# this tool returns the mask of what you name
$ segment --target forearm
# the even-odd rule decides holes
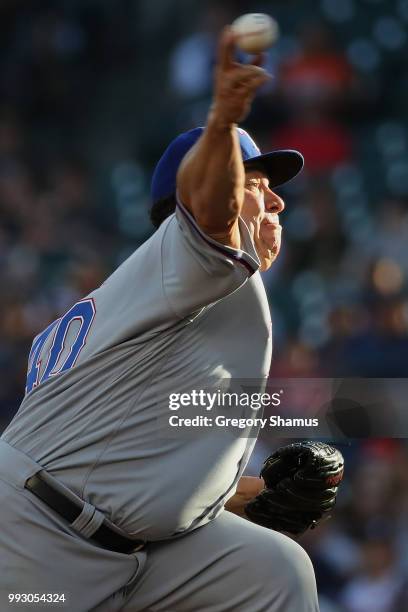
[[[225,509],[239,516],[245,517],[245,505],[259,493],[264,487],[264,482],[261,478],[246,476],[242,476],[238,484],[237,490],[233,497],[230,498],[225,505]]]
[[[177,189],[183,204],[188,208],[203,231],[213,238],[229,246],[240,249],[240,239],[237,221],[242,209],[244,198],[245,173],[236,125],[248,115],[257,89],[268,80],[268,75],[258,64],[262,58],[257,56],[252,64],[240,64],[235,61],[235,36],[227,27],[221,35],[217,63],[214,74],[214,85],[213,100],[204,132],[195,145],[184,158],[180,166],[177,177]]]
[[[233,123],[225,123],[218,117],[216,109],[211,109],[206,128],[202,136],[182,162],[177,179],[178,190],[182,201],[192,213],[200,227],[209,235],[222,241],[224,237],[238,241],[234,248],[239,248],[239,234],[234,237],[234,225],[241,211],[243,203],[245,174],[237,132]]]

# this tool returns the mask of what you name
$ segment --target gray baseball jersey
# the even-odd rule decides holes
[[[176,212],[97,289],[75,305],[34,340],[29,359],[26,395],[17,414],[1,438],[28,455],[76,493],[98,508],[127,533],[149,540],[165,539],[182,534],[208,522],[220,513],[227,498],[232,495],[256,440],[218,432],[205,431],[192,437],[163,433],[160,423],[169,416],[169,394],[191,389],[219,389],[229,379],[267,379],[271,357],[271,324],[268,303],[258,270],[259,261],[247,228],[240,219],[243,249],[237,250],[221,245],[202,233],[187,210],[179,204]]]

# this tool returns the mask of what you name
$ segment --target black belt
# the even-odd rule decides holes
[[[25,482],[25,487],[68,522],[72,523],[78,518],[82,511],[84,504],[71,499],[55,488],[41,476],[41,472],[38,472]],[[135,540],[128,538],[113,530],[105,520],[89,539],[93,540],[103,547],[112,551],[128,554],[140,550],[145,546],[145,542],[141,540]]]

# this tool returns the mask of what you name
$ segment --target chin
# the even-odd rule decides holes
[[[270,260],[263,260],[261,263],[259,270],[261,272],[266,272],[271,266],[273,262]]]
[[[271,258],[267,258],[269,259],[264,258],[261,262],[260,269],[261,272],[264,272],[268,270],[274,262],[277,256],[277,254],[273,259]]]
[[[267,271],[277,258],[279,254],[280,250],[280,243],[274,243],[266,252],[264,248],[262,252],[268,254],[262,255],[258,250],[258,256],[261,262],[260,269],[261,272]]]

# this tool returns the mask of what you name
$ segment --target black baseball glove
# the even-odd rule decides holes
[[[344,458],[338,449],[321,442],[308,441],[292,444],[281,448],[266,459],[260,474],[265,483],[265,488],[245,506],[245,513],[251,521],[274,530],[298,535],[310,528],[312,529],[324,518],[328,518],[335,504],[338,487],[342,479],[344,470]]]

